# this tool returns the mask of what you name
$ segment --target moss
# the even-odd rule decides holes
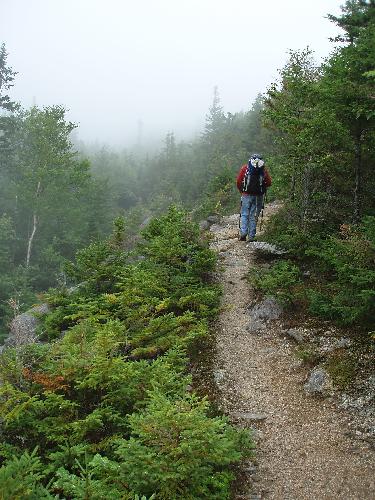
[[[309,366],[313,366],[317,364],[321,359],[321,355],[310,345],[306,344],[302,344],[304,345],[299,346],[296,352],[296,356],[304,363]]]
[[[325,364],[325,368],[332,378],[333,382],[335,386],[341,389],[346,389],[351,383],[355,378],[357,373],[358,367],[358,362],[355,358],[353,354],[349,353],[339,352],[328,359]]]

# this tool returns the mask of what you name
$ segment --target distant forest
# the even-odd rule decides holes
[[[8,65],[6,49],[4,44],[1,49],[0,68],[2,81],[0,106],[3,110],[0,120],[1,189],[0,202],[0,295],[3,329],[13,314],[23,310],[36,301],[35,293],[66,282],[63,264],[74,257],[77,250],[92,242],[107,236],[112,231],[112,221],[119,215],[125,217],[129,245],[141,224],[164,211],[173,203],[197,211],[196,216],[221,211],[227,202],[228,190],[233,192],[233,174],[252,150],[269,150],[272,135],[260,126],[262,98],[258,98],[251,110],[245,113],[225,114],[221,106],[217,88],[206,119],[206,125],[201,137],[191,142],[177,142],[173,132],[167,134],[159,153],[152,155],[146,150],[116,152],[107,145],[94,151],[82,144],[74,145],[71,138],[75,125],[67,121],[64,108],[60,106],[23,109],[9,97],[8,92],[15,82],[16,74]]]
[[[236,210],[235,174],[252,152],[263,153],[274,179],[270,196],[287,200],[286,218],[278,222],[277,237],[285,246],[297,245],[301,253],[307,249],[301,239],[304,234],[309,247],[312,237],[321,241],[325,234],[340,234],[348,223],[373,235],[375,200],[374,194],[375,48],[373,1],[347,2],[340,17],[329,16],[343,30],[330,57],[317,66],[309,49],[292,52],[277,81],[244,112],[226,114],[221,106],[218,88],[214,89],[213,102],[207,113],[205,127],[200,136],[192,141],[177,141],[173,132],[168,133],[159,152],[152,154],[143,150],[117,152],[107,146],[95,151],[81,144],[78,149],[70,140],[75,126],[67,120],[62,106],[24,109],[10,98],[10,89],[16,82],[16,73],[9,65],[5,44],[0,49],[0,105],[2,112],[0,119],[1,196],[0,200],[0,294],[2,331],[12,316],[36,301],[35,294],[54,286],[66,283],[65,264],[74,257],[77,250],[108,235],[111,231],[114,217],[124,216],[128,246],[143,223],[151,217],[163,213],[172,203],[185,207],[198,219],[208,214]]]

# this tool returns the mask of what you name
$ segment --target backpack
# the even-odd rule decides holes
[[[255,168],[249,162],[242,183],[242,192],[247,194],[254,195],[263,195],[266,191],[266,187],[264,181],[264,164]]]

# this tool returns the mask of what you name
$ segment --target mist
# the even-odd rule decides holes
[[[318,60],[327,56],[333,47],[328,38],[335,36],[337,28],[324,17],[328,13],[338,14],[340,5],[336,0],[317,0],[313,2],[303,2],[296,0],[257,2],[245,0],[220,1],[206,0],[104,1],[94,0],[1,0],[1,41],[6,44],[9,65],[18,72],[11,96],[24,106],[62,104],[68,109],[68,118],[79,125],[75,138],[88,143],[107,143],[114,147],[130,147],[137,143],[156,141],[172,130],[180,140],[199,134],[212,99],[214,86],[218,87],[224,111],[236,112],[249,109],[256,95],[265,91],[268,85],[277,78],[277,70],[285,64],[289,49],[299,49],[309,45],[315,52]]]

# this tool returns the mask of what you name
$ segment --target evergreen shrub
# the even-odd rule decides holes
[[[289,304],[304,302],[312,314],[336,321],[343,325],[356,325],[366,329],[372,328],[375,309],[375,216],[366,216],[360,225],[342,224],[336,233],[327,234],[327,227],[311,226],[298,231],[298,225],[283,211],[274,216],[267,232],[266,239],[282,246],[288,250],[288,259],[279,261],[266,270],[251,270],[253,283],[264,292],[271,293]]]
[[[78,253],[76,261],[66,268],[78,286],[71,290],[51,290],[46,296],[53,310],[44,320],[42,328],[45,343],[29,345],[19,349],[6,349],[0,357],[0,417],[2,421],[0,448],[0,498],[133,499],[137,497],[168,499],[228,499],[233,476],[229,467],[250,452],[251,445],[248,434],[234,430],[223,417],[211,417],[208,402],[190,393],[191,378],[187,371],[189,353],[207,334],[210,322],[218,312],[220,289],[208,280],[209,274],[215,267],[215,256],[200,239],[199,232],[184,212],[172,207],[166,215],[152,221],[143,232],[143,239],[135,251],[127,253],[121,240],[122,226],[118,220],[114,235],[104,242],[93,244]]]

